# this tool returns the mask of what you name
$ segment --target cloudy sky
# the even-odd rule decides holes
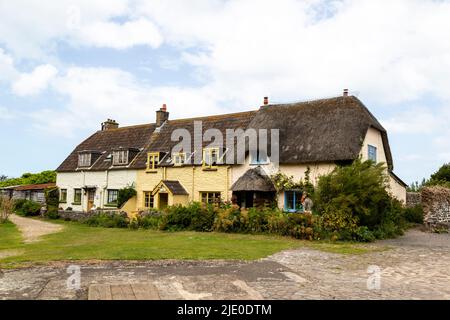
[[[285,0],[68,0],[50,1],[0,0],[0,160],[0,175],[17,176],[24,172],[54,169],[78,143],[100,127],[100,123],[107,118],[114,118],[122,125],[152,122],[157,108],[166,102],[173,118],[256,109],[261,104],[263,96],[269,96],[272,102],[287,102],[341,95],[344,87],[363,101],[389,131],[397,174],[408,183],[427,177],[443,163],[450,161],[450,0],[397,0],[389,1],[367,0],[313,0],[307,1]]]

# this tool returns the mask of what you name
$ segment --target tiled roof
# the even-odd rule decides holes
[[[15,191],[22,191],[39,190],[43,190],[49,188],[54,187],[57,185],[54,183],[48,183],[44,184],[40,184],[22,185],[14,188]]]
[[[109,156],[113,150],[122,149],[135,149],[142,150],[148,142],[155,128],[155,124],[148,124],[144,125],[140,125],[119,128],[117,129],[111,129],[103,131],[98,131],[80,144],[75,149],[64,161],[57,169],[58,172],[71,171],[77,170],[78,166],[78,153],[86,150],[99,152],[100,156],[95,160],[91,167],[87,168],[82,168],[82,170],[89,170],[96,171],[105,170],[109,168],[113,169],[124,168],[122,167],[112,167],[112,158]],[[132,159],[131,164],[133,163],[134,159]]]

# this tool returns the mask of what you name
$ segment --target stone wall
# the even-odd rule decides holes
[[[87,218],[100,213],[110,215],[119,214],[126,217],[128,215],[124,212],[120,212],[119,210],[99,210],[87,212],[68,210],[61,210],[58,212],[61,219],[69,221],[80,221]]]
[[[439,229],[446,228],[450,229],[450,189],[442,187],[427,187],[422,189],[422,193],[421,193],[425,219],[424,220],[426,225],[433,229]]]
[[[408,208],[412,208],[422,203],[422,197],[420,192],[407,192],[406,195],[406,205]]]

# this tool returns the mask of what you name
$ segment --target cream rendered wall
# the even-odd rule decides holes
[[[228,166],[218,166],[216,170],[211,171],[205,170],[200,166],[184,166],[178,167],[159,168],[154,172],[147,172],[144,170],[139,170],[137,174],[137,209],[144,209],[144,192],[151,192],[161,180],[174,180],[179,181],[189,194],[187,198],[182,199],[169,197],[169,202],[174,201],[178,203],[182,202],[201,201],[200,192],[221,192],[223,201],[231,201],[230,182],[230,170]],[[155,197],[155,205],[157,205],[157,197]]]
[[[405,187],[401,184],[397,182],[398,181],[391,176],[390,175],[389,180],[390,190],[392,194],[392,195],[405,204],[406,204],[406,197],[407,191]]]
[[[326,174],[332,172],[336,165],[332,163],[321,163],[299,164],[294,164],[290,165],[288,164],[276,165],[271,163],[261,166],[269,176],[278,172],[279,171],[289,176],[293,176],[294,181],[304,180],[306,171],[310,168],[310,178],[312,183],[316,185],[319,177]],[[235,182],[248,170],[257,167],[257,165],[251,165],[250,161],[248,156],[244,164],[235,166],[232,167],[231,180],[231,185]],[[277,200],[279,208],[284,208],[284,193],[277,194]]]
[[[371,127],[368,131],[364,140],[362,148],[360,155],[363,161],[368,160],[368,146],[371,145],[377,148],[377,163],[384,162],[387,166],[387,160],[383,144],[382,136],[380,131],[376,129]],[[389,190],[392,195],[402,202],[406,203],[406,188],[400,184],[391,176],[386,169],[386,173],[389,174]]]
[[[87,210],[87,197],[82,191],[82,205],[73,205],[74,193],[74,189],[86,187],[96,187],[96,192],[94,200],[94,205],[98,208],[103,208],[107,201],[107,189],[120,189],[136,183],[137,170],[110,170],[112,171],[80,172],[69,172],[57,173],[57,186],[61,189],[67,189],[67,203],[59,205],[64,209],[70,207],[77,211],[83,211]]]

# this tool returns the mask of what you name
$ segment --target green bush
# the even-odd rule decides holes
[[[93,215],[81,222],[93,227],[116,228],[127,228],[129,224],[129,219],[123,215],[119,214],[98,213]]]
[[[135,196],[136,196],[137,193],[134,187],[135,186],[129,186],[119,190],[118,193],[117,204],[118,208],[120,208],[130,199]]]
[[[45,195],[47,210],[44,216],[50,219],[58,219],[59,217],[58,208],[59,210],[59,199],[60,197],[58,188],[49,188],[45,190]]]
[[[39,203],[29,200],[28,200],[21,199],[16,201],[15,208],[15,213],[22,216],[36,216],[40,214],[40,212],[42,205]]]
[[[337,238],[346,239],[358,238],[357,227],[365,227],[378,238],[385,238],[401,234],[405,224],[403,208],[400,202],[392,198],[386,190],[388,179],[385,167],[381,164],[375,164],[370,161],[363,162],[357,159],[352,165],[338,167],[330,174],[320,177],[315,194],[315,210],[321,217],[321,224],[325,231],[337,233]]]
[[[190,229],[195,231],[206,232],[212,231],[218,208],[210,204],[206,205],[198,203],[192,203],[190,206],[190,210],[192,215]]]
[[[236,205],[231,205],[233,206],[228,206],[223,208],[218,211],[217,216],[214,223],[214,230],[221,232],[248,232],[248,211],[242,210]]]
[[[177,206],[172,206],[165,209],[162,220],[161,225],[161,230],[167,230],[176,231],[188,229],[190,228],[192,216],[191,211],[191,207],[188,207],[180,205],[175,205]]]
[[[407,221],[411,223],[423,224],[424,222],[424,214],[422,205],[417,205],[417,206],[409,208],[406,208],[404,212],[404,216],[406,220]]]
[[[29,200],[23,199],[16,199],[18,200],[14,200],[13,210],[18,214],[19,214],[19,213],[22,209],[23,205]]]

